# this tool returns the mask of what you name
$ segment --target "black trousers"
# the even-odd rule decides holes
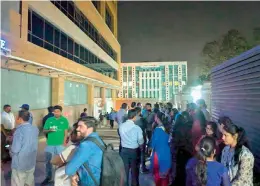
[[[139,176],[140,158],[140,150],[139,148],[135,149],[131,149],[122,147],[120,154],[121,157],[124,163],[126,175],[127,177],[127,186],[129,185],[129,174],[131,168],[131,186],[139,186]]]
[[[114,120],[110,120],[110,125],[112,129],[114,126]]]
[[[143,171],[146,167],[145,163],[146,161],[145,162],[146,148],[146,141],[147,143],[146,136],[146,135],[143,131],[144,143],[141,148],[142,148],[141,155],[141,167]]]

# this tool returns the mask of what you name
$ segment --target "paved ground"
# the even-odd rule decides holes
[[[37,158],[37,162],[35,174],[35,180],[36,186],[40,186],[40,183],[44,180],[45,176],[44,156],[44,150],[46,142],[44,137],[39,138],[39,149]],[[100,136],[104,139],[105,143],[112,143],[116,150],[118,149],[119,145],[119,141],[116,129],[102,128],[97,130]],[[140,185],[143,186],[154,186],[153,179],[151,175],[152,174],[140,174]],[[4,171],[4,175],[5,179],[3,180],[2,181],[2,186],[10,186],[10,173],[9,175],[10,167],[10,163],[2,166],[2,170]],[[4,180],[5,182],[4,184],[3,182]]]

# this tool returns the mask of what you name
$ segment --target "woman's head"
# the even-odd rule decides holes
[[[223,136],[222,138],[225,144],[230,146],[235,149],[234,155],[234,159],[235,165],[238,163],[239,155],[242,150],[242,146],[249,148],[248,141],[246,137],[245,131],[242,127],[238,127],[238,126],[234,124],[229,124],[231,125],[225,125],[223,129]]]
[[[222,116],[224,117],[220,117],[218,121],[219,125],[219,130],[222,134],[223,132],[223,130],[224,126],[229,125],[233,124],[232,123],[232,121],[229,117],[225,116]]]
[[[225,144],[234,147],[238,145],[242,145],[247,144],[247,138],[246,140],[245,130],[243,128],[236,126],[238,125],[232,124],[230,125],[225,125],[223,128],[223,136],[222,138]]]
[[[216,138],[217,138],[217,124],[214,122],[207,122],[206,127],[206,135],[209,136]]]
[[[213,160],[216,150],[216,142],[214,138],[207,136],[200,141],[199,148],[197,155],[198,163],[196,164],[195,171],[197,178],[198,185],[205,186],[206,186],[207,182],[207,159],[209,158]]]

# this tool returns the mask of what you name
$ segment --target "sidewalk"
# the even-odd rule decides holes
[[[40,186],[41,182],[45,179],[45,160],[44,151],[46,144],[46,139],[44,136],[40,136],[39,139],[38,147],[37,162],[35,172],[35,186]],[[104,139],[105,143],[112,143],[116,151],[119,147],[119,137],[118,139],[117,129],[101,128],[100,127],[97,131],[102,138]],[[152,174],[140,174],[140,186],[154,186]],[[11,171],[10,168],[10,163],[3,165],[2,167],[2,171],[4,171],[5,183],[6,181],[5,186],[9,186],[11,185],[10,178],[11,178],[9,172]],[[150,162],[146,162],[148,163],[147,166]],[[0,184],[3,185],[5,184]]]

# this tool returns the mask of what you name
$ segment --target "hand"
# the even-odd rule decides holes
[[[79,178],[77,174],[75,174],[75,175],[71,177],[71,182],[72,186],[78,186]]]
[[[7,137],[6,141],[11,143],[13,140],[13,136],[7,136]]]

